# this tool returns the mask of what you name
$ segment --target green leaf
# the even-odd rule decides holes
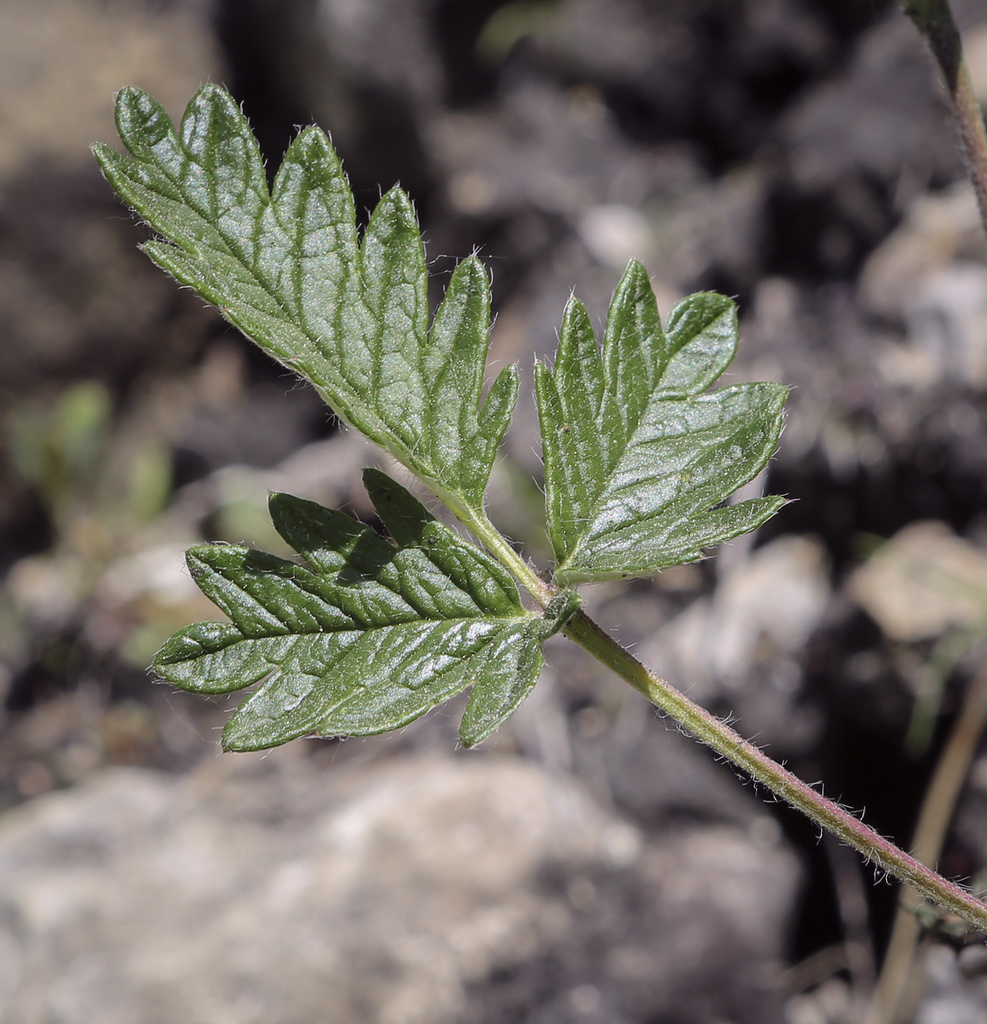
[[[663,330],[645,268],[632,261],[612,298],[601,355],[584,307],[574,299],[567,306],[554,369],[536,365],[536,388],[542,432],[549,531],[557,560],[556,579],[564,584],[650,575],[663,567],[699,559],[707,547],[755,529],[786,502],[775,495],[724,506],[720,504],[764,467],[778,444],[787,389],[771,383],[746,384],[706,391],[732,361],[738,337],[734,302],[714,293],[694,294],[674,307]]]
[[[517,708],[537,680],[542,662],[541,643],[566,622],[575,609],[571,594],[540,618],[522,608],[514,581],[494,560],[435,520],[403,487],[377,471],[367,470],[364,477],[379,516],[398,543],[389,542],[349,516],[285,494],[271,495],[271,513],[278,532],[306,560],[304,565],[238,546],[204,545],[188,551],[188,566],[199,587],[231,620],[226,623],[198,623],[175,633],[158,654],[153,667],[164,680],[198,693],[225,693],[259,683],[260,687],[243,702],[224,730],[224,747],[234,750],[261,749],[304,735],[366,735],[398,728],[470,686],[474,687],[462,722],[461,739],[469,747],[489,735]]]
[[[489,330],[490,300],[487,273],[474,256],[464,261],[454,275],[430,332],[428,328],[427,271],[419,228],[410,199],[397,187],[382,197],[360,242],[357,231],[353,195],[326,133],[315,127],[304,129],[288,149],[270,192],[256,140],[235,101],[219,86],[207,85],[190,101],[178,133],[156,100],[132,86],[119,92],[116,109],[118,129],[129,156],[97,144],[93,151],[115,191],[164,237],[143,246],[156,263],[218,307],[222,314],[273,357],[311,382],[340,417],[380,444],[444,498],[479,510],[488,477],[518,394],[516,368],[504,369],[481,404]]]
[[[473,689],[461,722],[460,737],[465,747],[470,747],[492,733],[520,706],[537,680],[541,665],[541,643],[562,629],[579,607],[580,599],[574,591],[564,591],[551,601],[543,616],[528,624],[528,634],[535,642],[528,645],[502,646],[501,654],[490,651],[490,658],[503,657],[512,668],[510,676],[493,676],[478,680]],[[527,665],[526,660],[537,657],[537,664]]]

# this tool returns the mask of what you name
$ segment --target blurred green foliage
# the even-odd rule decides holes
[[[50,520],[55,537],[54,548],[82,545],[91,556],[101,554],[88,541],[98,542],[99,535],[114,539],[118,549],[121,531],[128,533],[160,515],[169,497],[172,480],[170,453],[160,441],[115,423],[112,397],[101,382],[86,380],[70,384],[51,401],[29,400],[11,410],[7,426],[7,453],[12,470],[21,481],[35,492]],[[112,556],[114,544],[110,544],[102,557]]]

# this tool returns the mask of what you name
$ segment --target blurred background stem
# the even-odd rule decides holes
[[[983,224],[987,233],[987,134],[982,113],[973,86],[969,70],[963,56],[961,37],[947,0],[902,0],[902,7],[927,41],[938,64],[949,96],[961,139],[965,162],[977,199]]]
[[[968,690],[958,719],[944,749],[923,800],[912,846],[915,857],[928,866],[934,866],[940,855],[948,828],[987,721],[987,665],[982,664]],[[921,923],[915,911],[920,899],[915,890],[905,886],[901,892],[900,903],[870,1012],[865,1024],[893,1024],[897,1019],[913,975],[912,968],[916,945],[921,933]]]
[[[965,163],[975,193],[984,229],[987,234],[987,131],[963,53],[960,33],[947,0],[901,0],[902,7],[926,40],[939,67],[948,94],[960,136]],[[967,692],[961,712],[939,760],[924,797],[912,845],[915,857],[926,865],[934,866],[940,855],[955,808],[978,747],[987,719],[987,667],[982,664]],[[921,897],[906,885],[900,895],[900,902],[879,979],[865,1024],[892,1024],[905,1018],[908,992],[914,980],[913,964],[922,926],[917,911]],[[908,735],[914,739],[914,719]]]

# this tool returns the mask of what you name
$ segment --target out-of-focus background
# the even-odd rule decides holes
[[[279,549],[264,508],[268,489],[282,489],[364,514],[359,469],[380,456],[337,426],[321,403],[136,252],[144,230],[113,197],[86,149],[91,140],[114,141],[112,94],[128,82],[152,91],[176,118],[201,82],[222,81],[243,102],[273,170],[297,126],[316,121],[332,132],[363,212],[396,181],[417,201],[438,293],[455,260],[477,248],[494,275],[493,359],[522,365],[552,353],[563,303],[574,290],[599,324],[628,257],[645,261],[663,310],[689,291],[711,287],[739,298],[743,343],[730,380],[771,379],[793,386],[788,425],[764,486],[796,499],[759,535],[650,582],[588,591],[590,610],[668,678],[907,847],[932,770],[983,666],[987,608],[987,251],[934,70],[912,26],[889,0],[9,0],[0,6],[0,929],[0,1019],[9,1024],[230,1022],[432,1024],[666,1024],[852,1024],[863,1019],[899,896],[845,849],[756,793],[574,649],[552,641],[544,679],[520,713],[478,752],[456,751],[454,707],[381,739],[299,742],[267,756],[217,754],[218,732],[231,704],[190,698],[151,682],[145,666],[173,628],[214,614],[183,571],[182,549],[203,537]],[[984,951],[923,938],[905,1019],[923,1022],[987,1022]],[[494,520],[545,561],[534,403],[523,396],[491,494]],[[987,755],[962,763],[967,780],[939,863],[946,874],[972,880],[987,867]],[[955,0],[976,85],[987,103],[987,9],[980,0]]]

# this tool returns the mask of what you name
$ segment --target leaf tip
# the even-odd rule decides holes
[[[281,513],[288,507],[292,500],[292,496],[282,492],[271,490],[268,494],[268,509],[272,518]]]
[[[310,177],[318,177],[328,173],[334,174],[342,171],[338,157],[325,132],[315,124],[302,129],[291,144],[285,156],[283,167],[295,161]]]
[[[95,142],[90,145],[90,151],[97,163],[103,176],[113,185],[111,178],[114,163],[120,159],[120,154],[104,143],[100,142]]]
[[[115,119],[120,137],[131,153],[139,159],[148,159],[153,147],[174,130],[170,119],[164,109],[152,95],[134,86],[125,86],[116,94]]]
[[[129,111],[142,108],[146,109],[156,102],[147,92],[133,85],[125,85],[115,94],[115,105],[117,111]]]
[[[636,258],[632,257],[628,260],[627,265],[624,271],[624,276],[633,279],[647,281],[650,287],[650,276],[644,264]]]
[[[417,217],[414,202],[406,191],[399,185],[394,185],[382,196],[378,203],[378,209],[391,209],[402,219],[412,221],[417,228]]]
[[[464,275],[474,275],[481,279],[485,284],[489,284],[489,274],[488,269],[475,250],[458,263],[456,270]]]

